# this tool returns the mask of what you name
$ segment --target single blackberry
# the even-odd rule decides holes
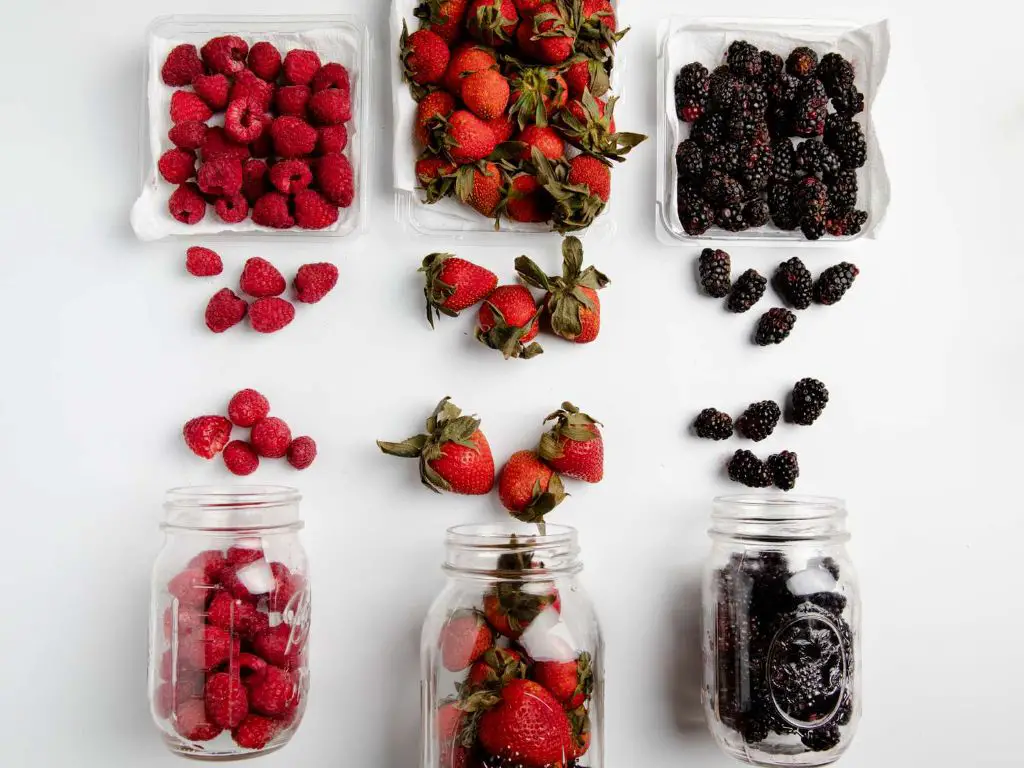
[[[829,209],[829,216],[845,213],[853,209],[856,205],[858,193],[858,185],[856,171],[852,169],[842,169],[837,172],[825,175],[824,180],[828,189]]]
[[[825,305],[833,305],[839,302],[851,287],[859,274],[859,270],[854,264],[843,262],[825,270],[819,277],[815,285],[815,300],[819,303]]]
[[[731,141],[760,143],[769,145],[771,138],[770,131],[763,110],[759,112],[739,111],[734,109],[728,118],[725,124],[724,136]]]
[[[676,154],[676,163],[679,176],[689,182],[695,182],[700,180],[704,174],[705,160],[703,150],[691,139],[686,139],[678,146]]]
[[[746,114],[751,114],[758,115],[764,112],[768,105],[768,97],[766,92],[760,84],[756,83],[744,83],[737,93],[735,102],[732,107],[732,111],[740,110]]]
[[[706,168],[709,172],[716,171],[730,175],[735,174],[739,166],[741,147],[740,142],[727,142],[713,146],[707,152]]]
[[[731,480],[752,488],[768,488],[774,483],[765,463],[750,451],[741,449],[736,451],[728,464],[728,474]]]
[[[713,172],[705,180],[702,190],[702,196],[714,206],[722,207],[736,205],[744,201],[745,193],[743,187],[737,180],[725,174]]]
[[[823,135],[827,113],[828,100],[822,84],[817,80],[808,80],[798,89],[793,108],[793,129],[796,135],[808,138]]]
[[[824,143],[836,153],[843,167],[853,169],[862,167],[866,161],[867,144],[860,124],[848,118],[838,115],[829,115],[826,121],[824,132]]]
[[[746,743],[751,745],[758,744],[764,741],[769,737],[770,727],[765,719],[749,715],[743,718],[738,729]]]
[[[851,118],[855,115],[864,111],[865,107],[865,102],[864,95],[854,86],[850,86],[835,93],[832,97],[832,106],[836,113],[845,117]]]
[[[713,111],[728,112],[732,107],[738,93],[742,87],[743,82],[733,74],[726,64],[715,69],[710,78],[709,91],[709,108]]]
[[[827,146],[823,142],[809,139],[800,143],[796,150],[795,171],[805,174],[813,174],[834,173],[840,170],[840,161],[837,155]]]
[[[760,346],[767,346],[782,343],[790,334],[796,324],[796,315],[784,308],[773,308],[763,315],[760,320],[755,335],[755,342]]]
[[[708,439],[719,441],[728,439],[732,436],[734,431],[732,418],[728,415],[713,408],[707,408],[700,413],[694,423],[697,436],[703,439]]]
[[[817,566],[829,572],[830,575],[837,581],[839,580],[841,571],[838,563],[835,559],[829,556],[821,559],[817,564]]]
[[[824,214],[806,214],[800,220],[800,229],[806,240],[815,241],[821,239],[826,233]]]
[[[768,457],[766,462],[768,469],[772,476],[776,487],[784,491],[794,490],[799,473],[799,467],[797,454],[787,451]]]
[[[827,209],[828,201],[828,190],[825,184],[814,176],[807,176],[797,180],[793,185],[793,196],[795,205],[801,217],[823,217]]]
[[[838,615],[843,613],[848,603],[847,597],[839,592],[819,592],[809,596],[807,600],[828,612]]]
[[[723,298],[727,296],[731,287],[731,260],[729,254],[724,251],[705,248],[699,258],[699,275],[700,283],[705,292],[713,298]]]
[[[727,306],[730,311],[736,313],[744,313],[754,306],[763,296],[767,287],[767,280],[754,269],[748,269],[736,280],[729,297]]]
[[[781,74],[784,66],[784,62],[781,56],[772,52],[765,50],[760,51],[761,65],[761,78],[766,81],[775,78]]]
[[[811,49],[805,46],[801,46],[794,49],[789,55],[786,61],[786,72],[791,75],[802,79],[807,78],[814,74],[819,62],[817,54]]]
[[[851,63],[837,53],[829,53],[822,57],[815,74],[829,92],[833,93],[852,86],[854,82],[854,69]]]
[[[709,87],[709,77],[707,69],[697,61],[684,66],[680,71],[675,83],[675,104],[678,117],[685,122],[693,122],[703,115],[705,110]]]
[[[704,234],[712,225],[714,221],[714,209],[693,189],[681,183],[678,198],[678,210],[680,221],[684,230],[688,235],[697,236]]]
[[[831,210],[825,218],[824,227],[826,232],[835,237],[844,237],[858,234],[868,219],[868,215],[866,211],[856,209],[843,212]]]
[[[797,229],[800,216],[795,203],[792,184],[784,181],[776,181],[769,185],[767,200],[771,219],[774,225],[780,229],[787,231]]]
[[[800,736],[802,743],[810,750],[816,752],[824,752],[832,749],[840,743],[841,737],[838,726],[834,722],[820,727],[807,730],[802,730]]]
[[[773,162],[770,180],[785,182],[790,181],[793,175],[796,156],[796,152],[791,141],[787,138],[780,138],[772,143]]]
[[[694,123],[691,130],[690,137],[700,146],[706,148],[721,143],[724,134],[725,114],[707,113]]]
[[[736,428],[738,432],[748,439],[759,442],[770,436],[778,425],[782,415],[780,407],[773,401],[768,400],[751,404],[736,422]]]
[[[773,276],[773,285],[775,289],[789,305],[797,309],[807,309],[813,301],[813,277],[803,262],[797,256],[781,263]]]
[[[766,189],[773,170],[774,155],[771,145],[762,145],[751,142],[743,145],[740,152],[739,167],[739,179],[750,193],[761,193]]]
[[[742,212],[742,216],[749,228],[759,228],[764,226],[768,223],[770,214],[768,203],[764,200],[759,198],[750,201],[745,205]]]
[[[728,204],[721,207],[716,211],[715,223],[719,228],[732,233],[744,231],[751,227],[744,216],[744,206],[742,202],[732,204]]]
[[[797,78],[789,74],[783,73],[769,82],[766,89],[771,102],[780,105],[792,105],[796,100],[802,82]]]
[[[726,59],[729,68],[736,76],[749,80],[754,79],[761,75],[762,67],[760,53],[757,47],[745,41],[732,42],[728,49]]]
[[[829,394],[827,388],[821,381],[811,378],[805,378],[796,383],[790,396],[786,417],[789,422],[804,426],[810,426],[819,418],[829,401]]]

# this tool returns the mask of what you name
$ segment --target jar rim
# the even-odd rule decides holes
[[[786,522],[809,521],[833,518],[843,518],[847,515],[845,503],[842,499],[822,496],[795,496],[779,493],[739,494],[719,496],[713,500],[713,518],[724,520],[756,520]]]
[[[555,524],[528,524],[511,519],[503,523],[470,524],[451,527],[446,532],[446,555],[444,569],[451,574],[488,579],[514,578],[518,581],[548,581],[553,575],[577,573],[582,567],[579,558],[578,534],[574,527]],[[535,564],[524,570],[520,564],[512,567],[502,564],[503,558],[526,556]]]
[[[208,531],[222,531],[288,529],[296,530],[302,527],[299,515],[300,492],[293,487],[270,485],[210,485],[175,487],[165,493],[165,518],[161,526],[165,529]]]
[[[575,528],[565,525],[546,523],[542,534],[536,524],[520,523],[513,520],[507,523],[464,524],[450,527],[446,532],[446,540],[449,546],[473,549],[508,549],[513,536],[521,538],[523,548],[533,549],[544,547],[571,546],[575,544],[578,534]]]

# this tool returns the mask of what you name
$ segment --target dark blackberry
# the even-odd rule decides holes
[[[794,490],[799,474],[799,467],[797,454],[787,451],[768,457],[766,464],[776,487],[784,491]]]
[[[815,300],[819,303],[825,305],[833,305],[839,302],[851,287],[859,274],[859,270],[854,264],[843,262],[825,270],[819,277],[815,285]]]
[[[827,388],[821,381],[811,378],[805,378],[796,383],[790,396],[786,417],[789,422],[804,426],[810,426],[819,418],[829,401],[829,394]]]
[[[748,439],[759,442],[770,436],[778,425],[782,415],[780,407],[773,401],[768,400],[751,404],[736,422],[736,428],[738,432]]]
[[[718,441],[729,439],[734,432],[732,417],[713,408],[707,408],[700,413],[694,423],[694,427],[698,437]]]
[[[759,228],[765,226],[769,220],[769,210],[768,203],[764,200],[759,198],[750,201],[745,205],[742,212],[742,216],[749,228]]]
[[[853,712],[852,700],[848,692],[844,697],[836,716],[835,723],[839,726],[844,726],[849,725],[852,720]]]
[[[854,86],[850,86],[835,93],[832,97],[832,106],[836,113],[844,117],[852,118],[855,115],[864,111],[865,107],[865,102],[864,95]]]
[[[721,114],[709,113],[703,116],[694,123],[689,137],[702,147],[707,148],[721,143],[724,133],[725,116]]]
[[[829,53],[822,57],[815,74],[829,92],[833,93],[852,86],[854,82],[854,69],[851,63],[837,53]]]
[[[678,117],[685,122],[692,122],[698,119],[705,111],[709,87],[709,77],[707,69],[697,61],[684,66],[680,71],[675,82],[675,104]]]
[[[820,592],[811,595],[806,599],[810,602],[833,614],[842,614],[846,607],[848,602],[846,596],[838,592]]]
[[[832,577],[837,581],[840,579],[840,568],[838,563],[833,557],[824,557],[817,564],[819,567],[829,572]]]
[[[841,737],[838,726],[834,722],[820,727],[808,730],[802,730],[800,736],[802,742],[809,750],[817,752],[824,752],[832,749],[840,743]]]
[[[699,181],[704,176],[705,160],[703,151],[691,138],[679,143],[676,154],[676,164],[679,177],[689,182]]]
[[[784,308],[773,308],[763,315],[760,320],[755,335],[755,342],[760,346],[767,346],[782,343],[790,334],[796,324],[796,315]]]
[[[801,83],[799,79],[789,74],[783,73],[768,83],[766,90],[769,97],[772,102],[778,105],[791,105],[796,101]]]
[[[843,212],[835,210],[830,207],[830,212],[825,216],[824,227],[826,232],[835,237],[853,236],[859,233],[868,219],[868,215],[866,211],[854,209]]]
[[[799,224],[799,213],[796,207],[791,182],[777,181],[769,184],[767,201],[772,222],[779,229],[788,231],[796,229]]]
[[[749,715],[743,718],[738,729],[747,744],[759,744],[767,739],[771,728],[765,719]]]
[[[842,169],[837,172],[825,175],[824,180],[828,189],[829,209],[830,216],[848,212],[856,206],[858,192],[858,185],[856,171],[852,169]]]
[[[754,79],[761,75],[762,67],[760,53],[757,47],[745,41],[734,41],[728,48],[726,59],[729,68],[736,76],[749,80]]]
[[[824,214],[820,215],[804,215],[800,220],[800,229],[805,239],[812,241],[820,240],[826,233]]]
[[[794,202],[801,218],[810,217],[823,217],[827,209],[828,201],[828,190],[825,184],[814,176],[806,176],[795,181],[793,185],[793,194]]]
[[[707,151],[707,160],[706,165],[708,171],[717,171],[730,175],[735,174],[739,165],[741,146],[739,142],[726,142],[714,146]]]
[[[862,167],[866,161],[867,144],[862,129],[859,123],[839,115],[829,115],[826,121],[824,133],[824,143],[836,153],[843,167],[853,169]]]
[[[792,123],[791,108],[783,105],[770,105],[765,114],[765,121],[768,127],[769,134],[769,138],[774,141],[789,137],[793,134]]]
[[[810,272],[801,260],[797,256],[781,263],[773,276],[773,285],[775,289],[789,305],[797,309],[807,309],[813,301],[813,278]]]
[[[810,80],[802,84],[797,93],[793,108],[793,129],[795,134],[802,137],[815,137],[823,134],[827,115],[827,108],[828,100],[822,84],[816,80]]]
[[[752,488],[766,488],[771,487],[773,481],[765,463],[750,451],[746,450],[737,450],[728,463],[728,474],[731,480]]]
[[[701,286],[708,295],[714,298],[723,298],[727,296],[731,287],[731,260],[729,254],[724,251],[705,248],[699,258],[699,278]]]
[[[772,173],[774,157],[771,145],[756,144],[751,142],[743,145],[740,152],[739,167],[739,179],[750,193],[760,193],[766,189]]]
[[[772,169],[770,177],[770,181],[778,181],[787,182],[792,178],[795,161],[795,150],[791,141],[787,138],[780,138],[771,144],[773,160]]]
[[[731,141],[746,142],[753,142],[765,144],[769,144],[771,139],[770,131],[763,111],[758,112],[738,111],[734,109],[728,118],[725,124],[724,136]]]
[[[782,72],[784,66],[784,62],[781,56],[772,52],[765,50],[760,51],[761,65],[761,76],[762,80],[767,81],[779,76]]]
[[[680,220],[684,230],[688,235],[695,236],[704,234],[712,225],[714,221],[714,209],[693,189],[681,183],[678,198],[678,211]]]
[[[748,269],[736,280],[729,297],[727,306],[730,311],[736,313],[744,313],[754,306],[763,296],[767,287],[767,280],[754,269]]]
[[[712,172],[705,180],[702,190],[702,196],[714,206],[722,207],[736,205],[744,201],[745,193],[743,187],[737,180],[728,175],[716,172]]]
[[[715,69],[710,78],[709,91],[709,108],[713,111],[727,112],[731,109],[744,82],[733,74],[726,64]]]
[[[724,205],[716,211],[715,223],[719,228],[732,233],[744,231],[751,227],[744,216],[744,206],[741,201],[740,203]]]
[[[795,170],[800,173],[807,174],[815,174],[834,173],[840,171],[840,161],[837,155],[827,146],[823,142],[809,139],[802,142],[798,145],[796,151]]]
[[[819,62],[817,54],[811,49],[805,46],[801,46],[794,49],[789,55],[786,61],[786,72],[791,75],[802,79],[807,78],[814,74]]]
[[[760,84],[754,83],[746,83],[741,86],[736,96],[736,100],[732,107],[732,111],[740,110],[747,114],[761,115],[768,106],[768,97],[766,92]]]

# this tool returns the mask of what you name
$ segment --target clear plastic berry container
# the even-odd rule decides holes
[[[826,247],[862,238],[873,238],[884,220],[890,199],[889,181],[872,116],[873,102],[886,70],[889,53],[888,20],[853,20],[746,18],[703,18],[675,16],[663,20],[658,29],[657,162],[656,235],[662,244],[702,248],[712,244],[799,247]],[[855,85],[864,94],[865,110],[854,118],[861,124],[867,144],[867,162],[857,170],[859,193],[856,207],[867,212],[869,218],[858,234],[844,237],[825,236],[818,240],[807,240],[800,230],[781,230],[770,222],[765,226],[734,233],[713,225],[703,235],[690,235],[683,229],[678,210],[678,174],[675,157],[678,145],[689,136],[692,124],[681,121],[675,112],[675,78],[684,65],[697,60],[710,70],[723,63],[729,44],[740,39],[784,57],[796,46],[809,46],[819,55],[838,51],[855,66]]]
[[[447,531],[445,569],[447,581],[424,622],[421,647],[422,679],[422,768],[456,768],[469,765],[571,766],[597,768],[604,765],[603,714],[603,644],[595,613],[577,578],[581,567],[576,530],[549,524],[541,535],[536,527],[512,521],[508,524],[460,526]]]
[[[839,760],[854,738],[860,714],[860,607],[858,582],[846,549],[845,507],[839,499],[752,494],[715,499],[710,534],[714,544],[704,573],[703,604],[704,708],[710,730],[724,752],[745,763],[763,766],[822,766]]]
[[[370,114],[372,81],[371,66],[371,36],[368,28],[359,17],[348,15],[305,15],[259,16],[175,15],[156,18],[148,28],[144,71],[140,147],[141,192],[131,211],[130,222],[139,240],[150,241],[170,237],[297,237],[312,238],[353,237],[364,232],[368,219],[369,185],[367,162],[373,150]],[[176,186],[162,179],[156,164],[163,153],[174,147],[167,135],[172,125],[169,114],[170,98],[176,89],[163,83],[160,70],[169,51],[180,43],[193,43],[198,49],[209,39],[224,35],[237,35],[251,45],[259,41],[270,41],[283,55],[295,48],[313,49],[324,63],[339,62],[349,71],[353,116],[345,125],[349,139],[343,153],[349,159],[355,178],[355,196],[350,207],[340,208],[337,221],[327,228],[316,230],[298,228],[276,229],[255,224],[250,216],[238,223],[229,224],[221,220],[209,203],[204,218],[192,226],[178,221],[169,214],[168,201]],[[207,121],[210,126],[224,125],[223,109]]]
[[[284,746],[301,725],[309,685],[308,638],[310,623],[310,595],[307,560],[300,540],[299,493],[289,488],[266,486],[181,488],[168,492],[165,505],[165,543],[153,568],[150,632],[149,687],[151,714],[168,748],[182,756],[212,759],[236,759],[264,754]]]

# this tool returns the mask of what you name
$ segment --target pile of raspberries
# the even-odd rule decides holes
[[[223,222],[236,225],[250,216],[255,224],[272,229],[325,229],[337,223],[340,208],[350,207],[355,193],[353,167],[344,153],[349,140],[345,123],[353,118],[349,72],[339,63],[322,64],[316,51],[295,48],[283,56],[272,44],[261,40],[251,47],[239,36],[227,35],[211,39],[198,50],[193,44],[181,44],[172,49],[161,69],[162,82],[175,88],[169,107],[173,125],[167,137],[174,146],[160,157],[157,168],[165,181],[178,187],[169,195],[169,213],[179,222],[192,226],[205,218],[208,202]],[[217,113],[223,113],[223,126],[207,124]]]
[[[206,550],[197,555],[167,583],[168,604],[163,614],[163,651],[157,672],[159,681],[153,695],[154,711],[183,738],[191,742],[208,742],[227,730],[236,744],[244,749],[261,750],[279,736],[297,728],[303,714],[306,687],[302,677],[308,665],[306,645],[308,606],[306,579],[280,562],[266,560],[260,539],[240,539],[225,550]]]

